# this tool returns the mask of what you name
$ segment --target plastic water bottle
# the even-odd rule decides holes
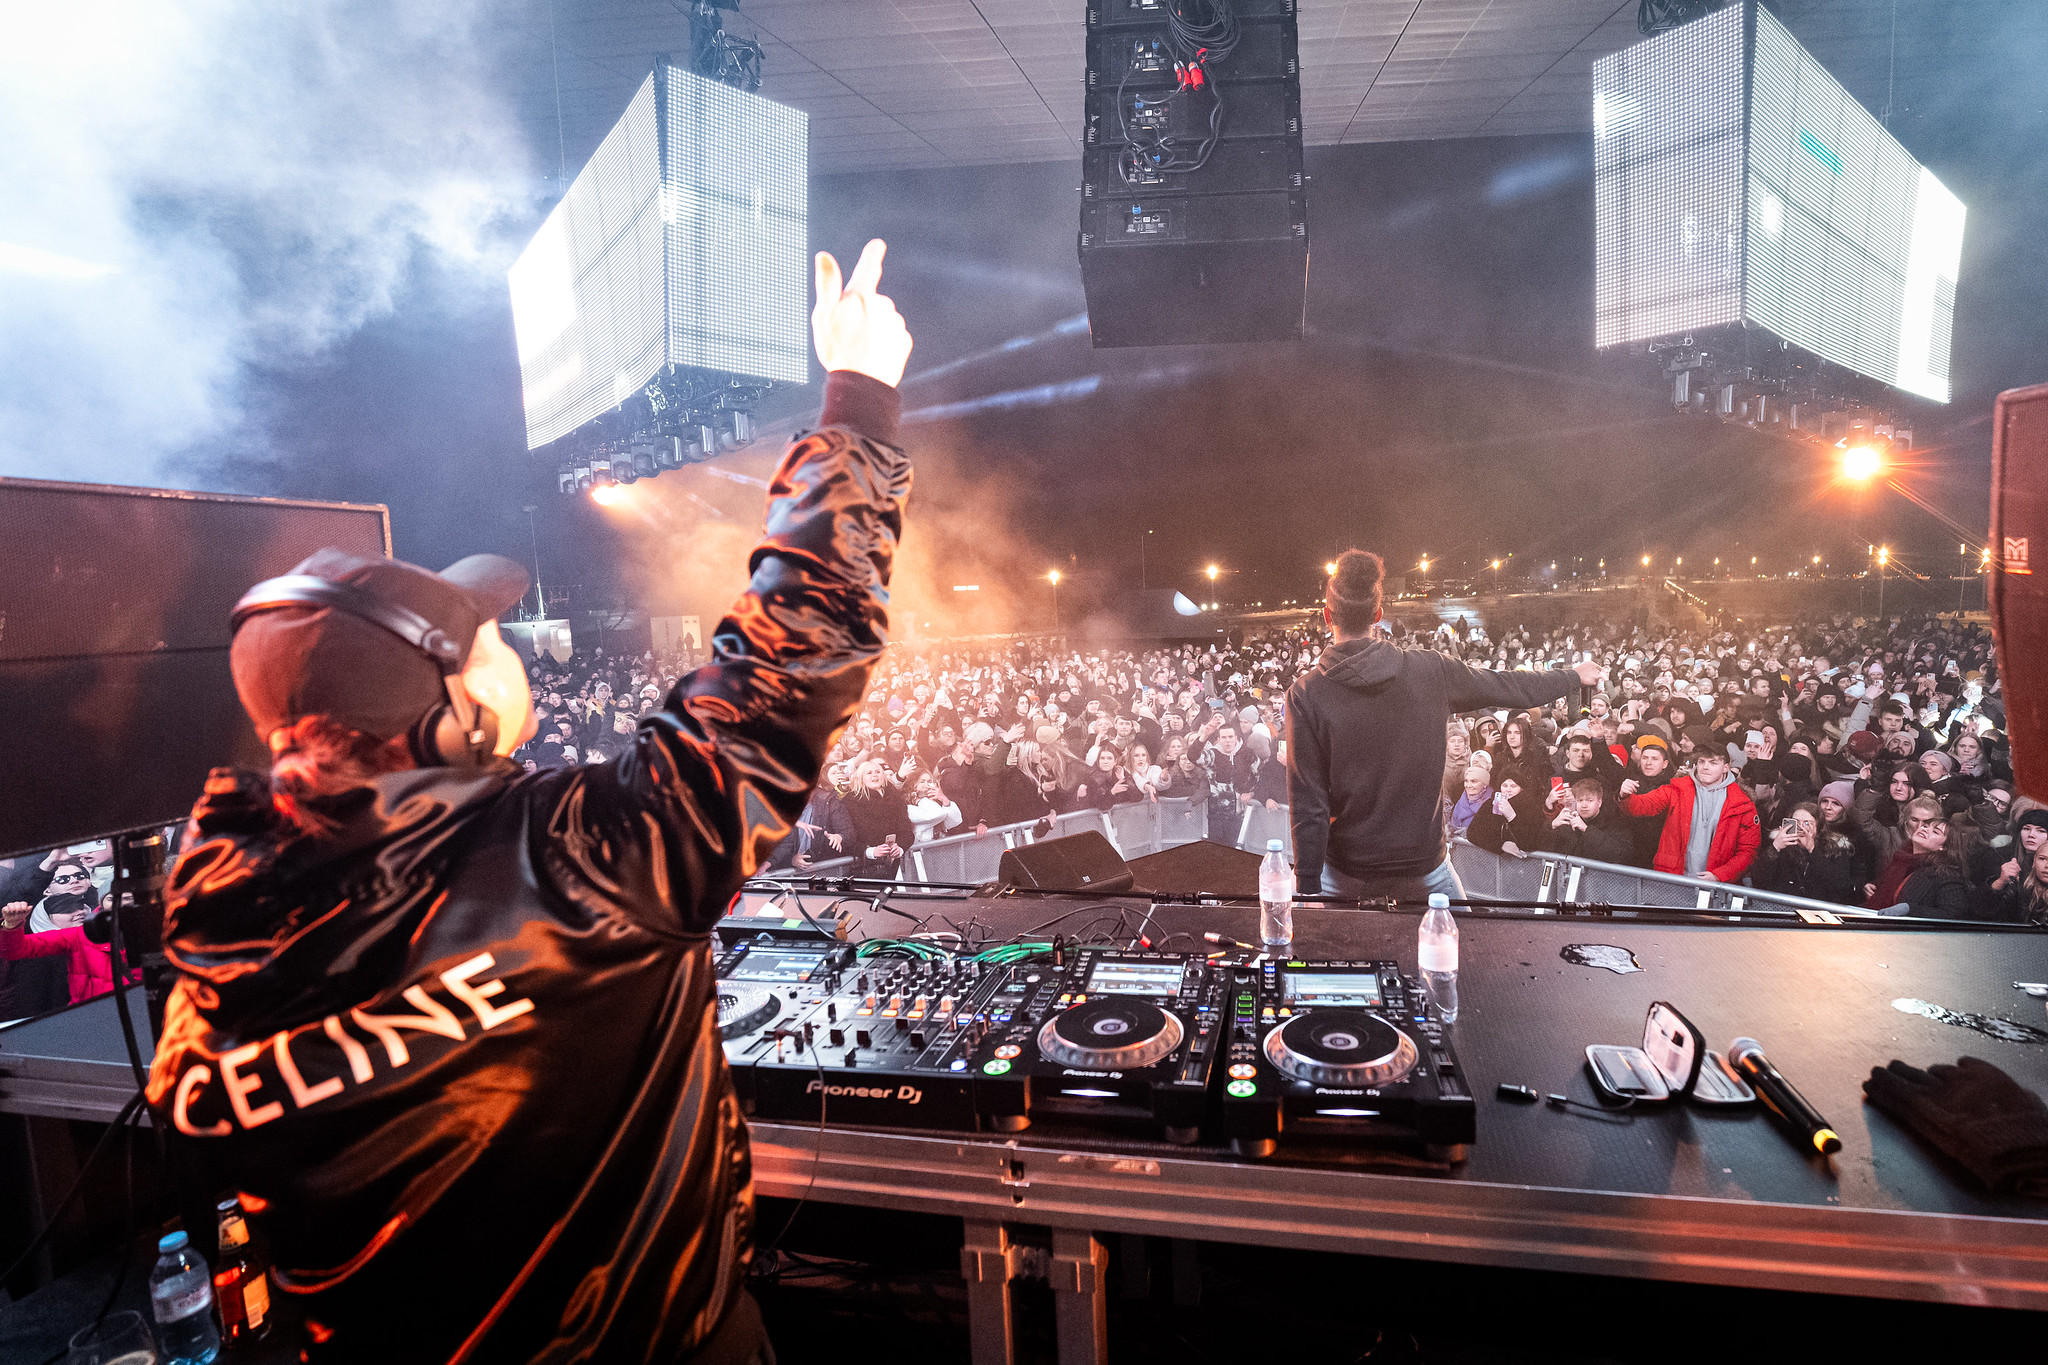
[[[1418,957],[1432,1003],[1444,1023],[1454,1023],[1459,1010],[1457,988],[1459,957],[1459,932],[1449,909],[1449,898],[1440,892],[1428,896],[1428,909],[1421,923],[1418,938]]]
[[[1283,951],[1290,948],[1293,935],[1293,913],[1294,883],[1293,872],[1286,860],[1282,840],[1270,839],[1260,868],[1259,879],[1261,909],[1260,918],[1261,943],[1270,951]]]
[[[159,1239],[160,1256],[149,1277],[149,1285],[162,1365],[209,1365],[219,1353],[220,1340],[211,1309],[213,1301],[211,1277],[207,1263],[189,1244],[188,1233],[178,1230]]]

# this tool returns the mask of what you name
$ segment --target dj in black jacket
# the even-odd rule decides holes
[[[1368,635],[1381,616],[1382,561],[1366,551],[1347,550],[1330,580],[1324,614],[1334,636],[1315,669],[1292,685],[1287,698],[1289,792],[1299,895],[1390,896],[1413,899],[1429,891],[1459,892],[1447,859],[1440,797],[1449,716],[1482,707],[1536,705],[1563,697],[1576,685],[1594,686],[1604,671],[1594,662],[1545,672],[1499,673],[1472,667],[1432,651],[1404,649]],[[1524,793],[1540,810],[1542,795]]]
[[[872,242],[843,292],[836,263],[820,256],[814,330],[828,375],[822,427],[795,443],[776,472],[749,588],[716,631],[710,663],[683,678],[614,762],[524,774],[502,757],[534,730],[524,673],[492,619],[525,590],[518,566],[482,555],[440,574],[326,552],[243,599],[233,655],[238,691],[276,758],[270,779],[217,772],[194,811],[171,887],[167,950],[179,969],[148,1093],[155,1121],[179,1134],[197,1173],[264,1210],[280,1287],[302,1310],[312,1360],[772,1362],[745,1280],[754,1222],[747,1137],[715,1034],[710,925],[800,814],[831,740],[855,712],[886,639],[885,597],[911,475],[894,435],[909,334],[878,286],[882,247]],[[316,605],[274,605],[296,591]]]

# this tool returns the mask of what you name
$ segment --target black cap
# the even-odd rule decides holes
[[[376,739],[389,739],[403,733],[446,694],[440,667],[424,653],[377,624],[339,608],[325,605],[283,608],[251,615],[234,635],[230,664],[238,693],[261,738],[308,715],[324,715]],[[290,572],[350,585],[425,618],[461,647],[457,663],[465,662],[479,626],[503,613],[524,595],[530,578],[518,563],[495,555],[471,555],[438,574],[402,561],[365,559],[330,547],[315,553]]]

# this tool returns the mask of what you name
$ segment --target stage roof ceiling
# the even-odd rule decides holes
[[[766,52],[762,93],[810,113],[813,172],[1079,159],[1086,0],[745,0],[727,27],[759,41]],[[1299,0],[1305,139],[1308,145],[1573,132],[1590,129],[1590,71],[1595,59],[1637,41],[1637,0]],[[508,33],[516,98],[542,164],[557,145],[571,177],[618,116],[659,51],[687,60],[690,30],[680,0],[529,0],[523,32]],[[1908,104],[1958,60],[1970,60],[1969,33],[1991,25],[1958,25],[1959,8],[1918,0],[1900,2],[1894,34],[1891,9],[1877,0],[1785,0],[1775,7],[1801,41],[1862,100]],[[1983,0],[1988,9],[2039,4],[2042,0]]]

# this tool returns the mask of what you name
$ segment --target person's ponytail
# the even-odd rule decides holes
[[[304,833],[317,835],[331,832],[335,823],[308,803],[365,785],[377,776],[416,767],[404,735],[381,741],[323,716],[308,716],[273,732],[269,739],[273,757],[270,781],[273,805],[279,815]]]

